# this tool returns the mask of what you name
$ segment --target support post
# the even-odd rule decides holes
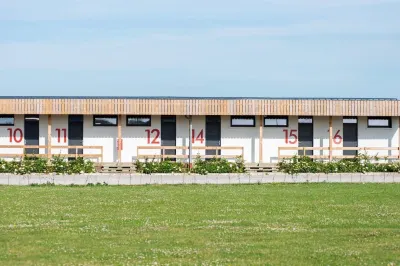
[[[193,168],[192,167],[192,137],[193,139],[192,132],[193,132],[192,127],[192,116],[189,116],[189,143],[188,147],[189,145],[188,157],[189,169]]]
[[[118,118],[118,143],[117,141],[118,145],[118,161],[119,163],[121,162],[121,158],[122,142],[122,115],[119,115]]]
[[[48,127],[47,132],[48,130],[47,139],[47,157],[49,161],[51,158],[51,154],[52,154],[51,150],[52,140],[52,133],[51,135],[52,129],[52,116],[50,115],[48,115]]]
[[[399,119],[398,124],[399,122],[398,127],[398,158],[400,161],[400,116]]]
[[[262,163],[263,161],[263,117],[261,114],[259,117],[260,126],[259,129],[259,163]]]
[[[329,119],[329,161],[332,161],[332,151],[333,139],[332,120],[332,116],[330,116]]]

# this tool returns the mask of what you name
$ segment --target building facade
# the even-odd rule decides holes
[[[316,158],[327,160],[350,157],[360,152],[384,158],[399,159],[400,134],[400,102],[396,99],[281,99],[259,98],[184,98],[62,97],[2,97],[0,101],[0,158],[7,159],[20,157],[24,154],[35,154],[45,157],[60,155],[68,157],[85,157],[101,162],[130,162],[144,158],[187,160],[190,146],[194,157],[198,155],[204,158],[219,156],[234,160],[237,156],[242,156],[247,163],[275,163],[286,157],[298,154],[306,154]]]

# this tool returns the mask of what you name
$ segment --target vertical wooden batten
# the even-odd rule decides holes
[[[333,132],[332,127],[332,116],[329,116],[329,161],[332,161],[332,146],[333,142],[332,135],[333,135],[332,130]]]
[[[122,115],[119,115],[118,118],[118,143],[117,141],[118,145],[118,162],[121,162],[121,158],[122,144]]]
[[[263,161],[263,117],[261,114],[259,117],[260,126],[259,127],[259,163],[262,163]]]
[[[48,115],[48,127],[47,132],[48,130],[47,142],[47,156],[50,161],[52,152],[51,154],[52,137],[52,133],[51,135],[52,129],[52,115]]]

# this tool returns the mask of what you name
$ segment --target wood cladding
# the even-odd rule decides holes
[[[98,99],[82,98],[76,99],[54,98],[48,99],[40,98],[36,99],[32,98],[16,98],[14,99],[8,98],[6,99],[0,99],[0,114],[81,114],[85,115],[102,114],[113,114],[117,115],[134,114],[159,115],[291,115],[296,116],[300,115],[321,116],[400,116],[400,101],[396,100],[357,100],[309,99],[130,99],[132,98]]]

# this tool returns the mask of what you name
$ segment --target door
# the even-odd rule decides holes
[[[343,147],[358,147],[358,121],[356,117],[350,117],[346,118],[343,118]],[[344,150],[342,155],[351,156],[355,156],[359,153],[358,152],[357,150]]]
[[[311,117],[300,117],[298,121],[298,135],[299,133],[298,139],[299,143],[299,147],[313,147],[313,118]],[[310,156],[314,155],[312,150],[305,150],[305,155]],[[303,150],[299,150],[298,154],[300,155],[304,155]]]
[[[164,146],[176,146],[176,116],[161,116],[161,145]],[[176,149],[168,149],[163,153],[166,155],[176,155]],[[171,160],[177,160],[174,158],[168,158]]]
[[[83,115],[69,115],[68,120],[68,145],[71,146],[83,146]],[[68,149],[68,154],[83,154],[83,149],[76,149],[70,148],[72,149]],[[69,158],[71,159],[75,158],[73,157],[74,158]]]
[[[219,147],[221,146],[221,117],[219,116],[206,116],[206,122],[205,131],[206,144],[205,142],[206,147],[214,146]],[[221,155],[221,150],[206,150],[206,155]]]
[[[31,145],[38,146],[39,144],[39,115],[25,115],[24,120],[24,129],[25,141],[25,145]],[[25,153],[28,154],[39,154],[39,148],[26,148]]]

